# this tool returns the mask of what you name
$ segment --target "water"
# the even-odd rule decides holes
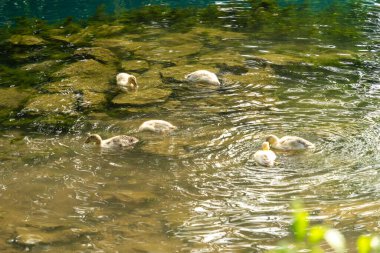
[[[379,231],[380,184],[379,169],[379,52],[379,6],[371,2],[362,2],[351,12],[349,7],[340,9],[343,14],[332,20],[329,12],[303,19],[303,12],[291,11],[287,20],[268,18],[259,28],[245,23],[247,4],[240,1],[236,10],[228,4],[222,4],[217,24],[189,27],[162,25],[158,22],[147,22],[142,30],[102,35],[112,28],[91,29],[105,24],[90,24],[86,31],[92,35],[84,42],[70,35],[71,43],[63,43],[61,36],[46,45],[26,48],[2,44],[0,82],[2,93],[13,94],[9,87],[19,87],[20,97],[34,94],[4,113],[4,101],[13,102],[5,97],[0,98],[2,124],[0,135],[0,172],[1,224],[0,249],[4,252],[19,252],[27,250],[34,252],[263,252],[288,236],[291,216],[290,202],[298,198],[303,200],[314,224],[323,222],[342,231],[349,241],[350,249],[359,234]],[[135,71],[141,87],[140,93],[156,88],[173,92],[163,101],[134,106],[116,106],[111,102],[116,93],[113,89],[115,72],[132,68],[132,63],[139,66]],[[252,157],[268,134],[301,136],[315,143],[317,147],[315,151],[296,153],[279,153],[276,166],[269,168],[258,166]],[[144,141],[133,150],[103,150],[84,144],[87,132],[98,133],[107,138],[121,133],[136,136]],[[91,80],[90,87],[63,89],[56,92],[55,80],[61,84],[66,78],[77,84],[66,68],[84,59],[107,59],[99,76],[93,71],[83,75],[81,68],[74,68],[74,77],[82,81]],[[197,67],[215,70],[226,85],[221,89],[188,85],[181,81],[184,72]],[[165,119],[180,128],[169,136],[137,132],[138,126],[147,119]],[[77,47],[108,47],[119,60],[114,68],[110,59],[98,54],[72,57]],[[87,99],[86,94],[106,94],[106,107],[102,104],[87,109],[80,101]],[[55,127],[54,116],[60,115],[73,121]],[[74,105],[61,101],[72,94],[75,100]],[[49,41],[50,33],[43,31],[36,34]],[[52,93],[50,101],[43,96]],[[44,101],[40,108],[35,101]],[[114,21],[114,26],[126,23]],[[41,62],[46,65],[29,65]],[[158,72],[164,76],[162,83]]]

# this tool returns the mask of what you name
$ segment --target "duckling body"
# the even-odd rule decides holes
[[[193,83],[209,84],[214,85],[220,86],[221,84],[216,74],[206,70],[199,70],[194,72],[193,72],[185,76],[186,81]]]
[[[281,138],[276,137],[278,136],[273,135],[269,135],[266,139],[267,142],[269,142],[270,146],[274,148],[275,149],[288,151],[295,150],[300,150],[311,149],[315,148],[315,145],[309,141],[297,136],[285,136]]]
[[[264,142],[262,145],[262,150],[258,150],[254,155],[254,158],[257,163],[261,165],[269,167],[273,166],[276,159],[276,154],[272,151],[270,149],[269,144],[268,142]]]
[[[90,134],[86,140],[85,143],[95,142],[96,144],[97,145],[103,148],[115,148],[132,147],[139,141],[137,138],[130,136],[124,135],[120,135],[112,137],[108,139],[102,140],[102,138],[97,134]]]
[[[116,80],[117,84],[121,89],[126,90],[130,89],[135,90],[138,88],[137,80],[135,76],[127,73],[120,73],[116,76]]]
[[[150,131],[158,133],[167,133],[177,129],[177,127],[166,121],[162,120],[148,120],[150,121],[146,121],[140,125],[138,131]]]

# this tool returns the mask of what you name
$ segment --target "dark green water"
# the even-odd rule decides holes
[[[353,252],[355,238],[360,234],[379,231],[380,206],[379,147],[379,86],[379,4],[369,1],[330,3],[317,11],[315,5],[293,5],[242,2],[186,10],[163,7],[145,8],[110,16],[100,11],[88,21],[77,23],[67,20],[56,25],[28,19],[20,20],[14,27],[2,29],[0,49],[0,166],[0,224],[0,252],[161,252],[262,252],[271,248],[288,235],[291,216],[290,202],[302,198],[314,224],[322,222],[343,231]],[[301,136],[315,143],[317,150],[300,153],[279,153],[276,166],[269,168],[258,166],[252,157],[268,134]],[[110,137],[119,134],[134,135],[143,142],[133,150],[100,150],[84,143],[88,132]],[[221,89],[187,84],[183,81],[184,75],[197,69],[206,69],[216,72],[225,85]],[[139,125],[148,119],[164,119],[179,127],[173,134],[163,135],[137,132]],[[115,87],[115,75],[123,71],[136,75],[140,88],[137,93],[121,94]]]

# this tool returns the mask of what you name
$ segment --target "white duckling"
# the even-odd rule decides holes
[[[270,149],[269,143],[267,142],[263,142],[262,146],[262,150],[258,150],[254,155],[254,158],[257,163],[261,165],[269,167],[273,166],[276,159],[276,154],[272,151]]]
[[[191,73],[185,76],[186,81],[193,83],[209,84],[214,85],[221,86],[221,84],[216,74],[206,70],[198,70],[196,71]]]
[[[172,131],[177,129],[177,127],[166,121],[162,120],[150,120],[142,123],[139,128],[138,131],[150,131],[158,133],[168,133]]]
[[[89,134],[88,138],[86,139],[85,143],[95,142],[97,146],[99,146],[103,148],[114,148],[131,147],[136,144],[136,143],[140,141],[136,138],[131,136],[124,135],[120,135],[112,137],[108,139],[104,140],[97,134]]]
[[[138,86],[136,77],[127,73],[119,73],[118,75],[117,73],[116,79],[117,85],[123,90],[128,90],[128,88],[132,89],[133,90],[137,90]]]
[[[280,139],[276,136],[274,135],[270,135],[266,137],[266,141],[271,145],[271,147],[275,149],[288,151],[295,150],[299,150],[310,149],[315,148],[315,145],[309,141],[306,140],[302,138],[295,136],[285,136]]]

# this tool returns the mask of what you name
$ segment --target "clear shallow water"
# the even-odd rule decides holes
[[[167,82],[173,93],[166,102],[135,109],[133,113],[124,108],[110,108],[110,111],[84,114],[67,133],[53,134],[44,128],[26,127],[18,130],[9,128],[1,132],[0,145],[2,152],[0,159],[0,195],[3,204],[0,210],[2,226],[0,249],[5,252],[19,252],[28,248],[36,252],[260,252],[270,248],[289,233],[290,203],[293,199],[302,198],[314,222],[324,222],[338,228],[350,239],[367,232],[378,232],[380,180],[379,175],[379,116],[378,105],[379,67],[378,62],[379,16],[378,7],[369,3],[370,9],[364,28],[365,37],[358,42],[324,40],[312,36],[307,38],[296,37],[280,40],[269,33],[224,35],[226,39],[218,41],[209,41],[196,56],[172,59],[180,67],[211,58],[215,62],[216,55],[201,58],[208,53],[236,53],[244,58],[245,66],[255,82],[242,81],[223,67],[219,74],[227,82],[223,89],[196,88],[183,83]],[[256,165],[252,156],[268,133],[283,135],[293,134],[304,137],[317,145],[316,151],[303,153],[279,153],[278,163],[272,168],[264,168]],[[135,135],[144,142],[132,151],[104,151],[83,144],[86,132],[96,132],[107,137],[121,133]],[[170,136],[158,136],[147,133],[137,133],[136,129],[143,121],[155,118],[165,119],[180,127]],[[301,63],[294,63],[300,55],[324,56],[325,52],[335,54],[356,53],[359,59],[344,59],[338,64],[311,64],[303,59]],[[153,44],[153,52],[159,55],[170,40],[164,40],[166,33],[155,26],[141,40]],[[199,41],[211,39],[201,32],[197,37]],[[262,79],[255,77],[256,71],[266,73]],[[152,59],[150,69],[157,67]],[[224,54],[226,64],[232,65]],[[164,67],[159,70],[166,74]]]

